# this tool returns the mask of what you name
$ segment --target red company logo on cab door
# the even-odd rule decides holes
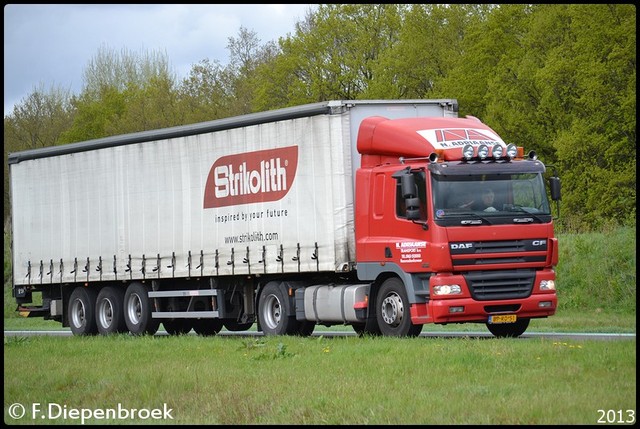
[[[281,148],[257,151],[225,156],[216,160],[210,170],[205,187],[204,202],[204,209],[261,202],[277,201],[285,196],[291,187],[296,174],[298,159],[298,146],[292,146]]]

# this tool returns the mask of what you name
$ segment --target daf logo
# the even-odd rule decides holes
[[[462,243],[458,244],[451,244],[450,246],[452,250],[461,249],[468,249],[473,247],[473,243]]]
[[[546,240],[534,240],[533,242],[532,240],[532,245],[535,246],[545,246],[546,244]]]

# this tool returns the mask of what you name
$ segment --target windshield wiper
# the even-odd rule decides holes
[[[449,218],[453,217],[458,218],[465,218],[460,221],[461,225],[478,225],[484,223],[492,224],[486,217],[480,216],[477,212],[473,212],[466,210],[446,210],[442,216],[439,216],[439,218]],[[472,219],[467,219],[471,217]]]
[[[521,218],[519,214],[518,216],[520,217],[515,217],[513,220],[514,223],[532,223],[534,220],[540,223],[542,223],[542,219],[536,215],[531,213],[527,213],[527,216]]]

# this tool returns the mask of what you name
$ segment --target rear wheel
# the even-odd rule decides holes
[[[211,336],[215,335],[220,332],[223,326],[223,322],[219,319],[211,318],[203,318],[201,319],[197,319],[193,321],[193,328],[196,333],[201,336]]]
[[[291,315],[289,298],[284,287],[275,282],[269,282],[263,289],[260,294],[258,309],[258,316],[261,329],[265,335],[294,335],[299,333],[299,326],[295,316],[288,316]]]
[[[528,327],[530,319],[520,319],[513,323],[499,324],[486,324],[487,328],[494,336],[499,338],[503,338],[507,337],[514,338],[518,337],[524,333]]]
[[[96,303],[96,317],[97,329],[100,334],[105,335],[126,332],[127,328],[124,316],[124,292],[121,288],[106,286],[99,292]]]
[[[166,320],[162,322],[165,329],[170,335],[182,335],[186,334],[190,332],[193,326],[193,321],[190,319],[172,319],[170,320]]]
[[[379,328],[382,334],[386,336],[414,337],[419,335],[423,326],[422,324],[416,325],[412,324],[410,314],[410,307],[403,282],[398,278],[394,277],[386,280],[382,285],[377,295],[376,315]]]
[[[236,332],[239,331],[245,331],[249,329],[253,326],[254,323],[252,322],[241,323],[236,320],[230,319],[226,319],[224,322],[224,326],[227,330]]]
[[[68,316],[70,329],[74,335],[95,335],[98,331],[96,321],[95,312],[96,300],[97,294],[95,290],[85,287],[76,287],[73,291],[70,297],[68,307]]]
[[[144,285],[135,281],[129,285],[124,295],[125,319],[126,325],[129,331],[135,335],[152,335],[156,333],[159,327],[159,321],[152,318],[152,303],[148,295],[148,288]]]

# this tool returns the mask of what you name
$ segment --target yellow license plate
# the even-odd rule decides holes
[[[488,323],[493,324],[512,323],[516,322],[517,318],[518,317],[514,314],[511,314],[507,315],[495,315],[489,316]]]

